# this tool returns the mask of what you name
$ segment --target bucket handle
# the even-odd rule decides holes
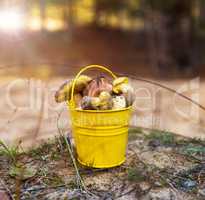
[[[71,98],[70,102],[69,102],[72,107],[75,107],[74,98],[74,91],[76,83],[77,80],[82,73],[90,69],[97,68],[95,69],[100,69],[108,73],[115,79],[118,77],[112,72],[112,71],[107,68],[103,66],[97,65],[89,65],[81,69],[74,79],[71,90]]]

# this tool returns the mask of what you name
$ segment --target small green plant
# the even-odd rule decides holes
[[[133,127],[135,128],[130,128],[129,131],[129,135],[128,133],[129,139],[129,141],[135,140],[139,138],[140,137],[142,136],[140,134],[144,133],[143,132],[143,128],[139,127]]]
[[[17,158],[17,157],[20,153],[19,145],[15,146],[12,146],[10,147],[1,140],[0,141],[0,155],[4,155],[10,159],[11,161],[15,163]]]
[[[194,138],[190,139],[189,143],[196,144],[200,145],[205,147],[205,140],[198,138]]]
[[[188,139],[181,139],[177,141],[177,144],[183,146],[187,146],[191,144],[194,145],[199,145],[205,147],[205,140],[203,140],[199,138],[190,138]]]
[[[146,178],[143,174],[141,170],[140,170],[135,167],[130,167],[132,168],[128,168],[127,175],[128,180],[134,182],[142,182],[146,180]]]
[[[174,134],[173,134],[169,132],[157,130],[152,130],[149,135],[146,135],[146,139],[149,140],[156,140],[161,141],[159,142],[163,145],[172,145],[176,143]]]
[[[190,155],[195,154],[202,154],[200,153],[205,154],[205,147],[201,146],[197,146],[192,144],[189,144],[189,145],[183,148],[183,152],[186,154],[192,154]]]
[[[141,127],[134,127],[129,129],[129,134],[135,133],[133,134],[143,133],[143,128]]]

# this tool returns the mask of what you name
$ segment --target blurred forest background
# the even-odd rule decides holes
[[[164,77],[181,77],[192,76],[198,74],[202,75],[204,61],[203,54],[204,50],[205,26],[205,2],[202,0],[130,0],[1,0],[0,11],[1,51],[0,60],[2,64],[26,65],[41,64],[55,65],[54,69],[55,73],[71,74],[71,70],[68,65],[77,66],[81,66],[85,64],[94,63],[104,64],[110,66],[114,66],[116,70],[122,73],[135,74],[147,76]]]

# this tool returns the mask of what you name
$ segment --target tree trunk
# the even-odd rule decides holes
[[[157,69],[158,67],[160,71],[167,73],[174,65],[176,70],[177,69],[184,71],[190,68],[192,64],[191,53],[193,40],[192,42],[192,14],[191,10],[192,6],[191,4],[191,0],[179,0],[181,1],[176,0],[174,5],[167,10],[162,7],[157,9],[151,5],[152,15],[151,17],[153,21],[153,29],[150,31],[153,31],[154,45],[157,53],[156,58]]]
[[[167,28],[167,20],[165,16],[157,10],[153,9],[152,5],[151,4],[147,4],[144,0],[141,0],[141,4],[142,8],[144,11],[144,16],[145,16],[144,20],[145,26],[144,24],[147,43],[147,47],[149,56],[150,66],[152,66],[152,70],[157,78],[159,78],[164,68],[168,68],[173,65],[172,63],[172,59],[170,53],[170,47],[168,41],[169,30]]]
[[[64,21],[67,32],[68,30],[69,40],[72,39],[74,24],[74,1],[72,0],[64,0],[65,4],[64,9]]]
[[[204,0],[197,0],[199,1],[200,9],[200,15],[201,21],[205,21],[205,4]]]
[[[186,70],[192,67],[192,56],[191,51],[193,46],[193,42],[192,15],[192,10],[191,12],[192,6],[191,1],[187,0],[183,1],[182,0],[175,4],[177,5],[173,8],[173,15],[171,15],[170,22],[170,36],[171,52],[174,59],[179,70]],[[174,12],[175,9],[175,14]]]
[[[99,26],[100,18],[102,13],[103,7],[101,4],[101,2],[99,2],[96,0],[95,0],[94,5],[94,12],[93,10],[94,14],[93,21],[93,26],[99,27],[97,26]]]
[[[46,0],[39,0],[40,13],[41,25],[41,31],[43,31],[44,32],[46,28]]]
[[[24,16],[25,22],[25,29],[28,30],[29,26],[31,14],[30,11],[31,4],[30,6],[31,3],[27,0],[24,0],[22,5],[23,7]]]

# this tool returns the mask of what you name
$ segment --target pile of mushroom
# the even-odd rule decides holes
[[[103,76],[99,76],[95,78],[92,78],[88,76],[82,75],[76,80],[76,84],[74,90],[74,101],[77,108],[85,110],[111,110],[120,109],[128,107],[132,105],[134,100],[134,91],[129,82],[128,77],[120,77],[116,79],[112,82]],[[73,80],[65,82],[58,90],[55,95],[55,99],[58,103],[71,100],[71,91]]]

